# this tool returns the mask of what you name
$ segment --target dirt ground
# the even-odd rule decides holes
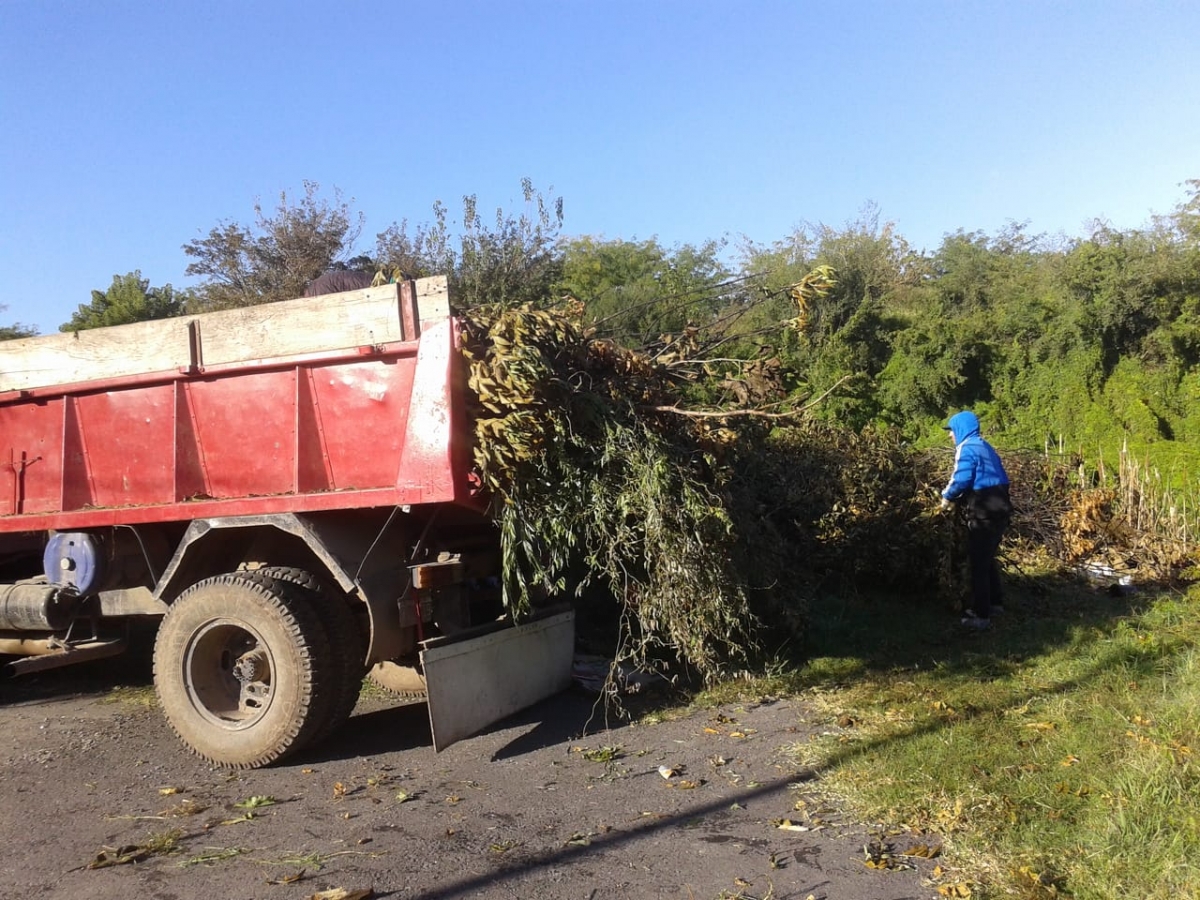
[[[927,879],[937,860],[900,858],[914,868],[868,868],[863,847],[881,836],[869,826],[851,822],[821,800],[817,783],[782,751],[824,729],[801,703],[789,700],[708,711],[663,724],[607,727],[593,716],[593,696],[574,688],[435,755],[424,706],[397,706],[378,691],[366,691],[348,725],[326,743],[276,768],[244,772],[216,770],[183,750],[152,703],[148,676],[137,666],[108,662],[0,682],[0,831],[4,836],[0,880],[8,897],[301,900],[337,888],[394,898],[517,898],[734,900],[898,900],[939,896]],[[898,835],[886,838],[896,854],[933,838]]]

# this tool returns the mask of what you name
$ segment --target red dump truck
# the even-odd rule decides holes
[[[229,767],[269,765],[329,734],[351,714],[366,672],[406,700],[427,702],[437,749],[569,685],[574,626],[571,610],[551,609],[516,627],[501,606],[498,537],[472,484],[464,364],[444,278],[431,278],[296,301],[0,343],[0,651],[13,675],[122,653],[138,623],[155,622],[154,679],[161,708],[180,739],[201,757]]]

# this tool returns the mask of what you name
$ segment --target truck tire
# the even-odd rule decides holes
[[[313,741],[321,741],[349,719],[359,698],[365,673],[366,638],[346,600],[338,596],[315,575],[302,568],[279,566],[266,566],[252,570],[238,570],[237,577],[257,583],[285,582],[304,591],[325,627],[331,648],[337,675],[332,689],[333,697],[331,712],[326,722],[318,728]]]
[[[371,682],[395,695],[400,705],[406,705],[427,702],[428,694],[424,676],[416,668],[391,661],[385,661],[377,664],[369,670],[368,677]]]
[[[299,588],[282,582],[256,583],[232,574],[205,579],[188,589],[174,602],[160,625],[154,653],[154,679],[160,704],[175,733],[194,753],[216,764],[236,768],[256,768],[276,762],[306,745],[331,715],[337,672],[326,631],[307,596]]]

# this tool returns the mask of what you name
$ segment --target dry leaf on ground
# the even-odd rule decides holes
[[[374,896],[372,888],[349,890],[342,888],[335,888],[328,890],[319,892],[310,896],[309,900],[365,900]]]

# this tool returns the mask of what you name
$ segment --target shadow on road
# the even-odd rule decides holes
[[[447,900],[451,898],[476,896],[502,882],[528,878],[539,871],[580,864],[589,857],[600,856],[606,851],[637,841],[653,838],[665,831],[677,828],[683,823],[727,811],[733,802],[747,806],[753,801],[775,798],[785,798],[791,785],[812,779],[810,774],[776,779],[702,805],[690,806],[679,814],[647,817],[643,824],[596,835],[589,835],[586,843],[572,843],[555,850],[534,855],[515,865],[448,883],[426,892],[413,895],[414,900]]]
[[[596,696],[572,688],[493,724],[478,734],[483,735],[518,729],[520,734],[493,754],[491,760],[503,760],[523,755],[609,728],[602,711],[596,707]],[[296,760],[309,763],[342,760],[359,756],[402,751],[432,744],[432,735],[426,706],[422,703],[374,710],[355,715],[332,737],[308,753],[301,754]]]

